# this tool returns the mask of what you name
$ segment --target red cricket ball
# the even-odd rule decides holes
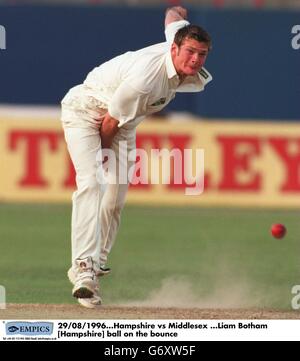
[[[273,236],[274,237],[279,239],[284,237],[287,231],[285,226],[283,224],[277,223],[278,224],[273,224],[271,228],[271,233]]]

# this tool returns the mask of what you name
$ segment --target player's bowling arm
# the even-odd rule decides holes
[[[166,11],[165,20],[165,29],[170,23],[174,22],[187,19],[187,10],[184,8],[180,6],[175,6],[170,8],[169,7]]]
[[[102,149],[110,148],[114,137],[117,133],[119,129],[118,126],[119,122],[116,118],[111,117],[109,113],[107,113],[102,122],[100,130],[101,141]]]
[[[165,33],[166,41],[168,44],[172,44],[174,40],[175,35],[179,29],[180,29],[185,26],[189,25],[189,23],[187,19],[187,12],[184,8],[180,7],[174,7],[167,10],[165,18]]]

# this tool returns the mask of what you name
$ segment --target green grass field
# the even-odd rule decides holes
[[[284,309],[290,309],[292,296],[291,291],[292,286],[300,283],[300,232],[299,211],[252,210],[203,208],[160,208],[128,206],[124,209],[121,227],[109,264],[113,270],[111,275],[102,279],[102,290],[105,304],[123,304],[130,303],[139,304],[204,307],[268,307]],[[65,274],[70,264],[70,223],[71,207],[64,205],[10,205],[0,204],[0,284],[6,287],[7,303],[76,303],[71,294],[71,287]],[[272,239],[269,232],[270,225],[276,222],[284,223],[288,230],[287,236],[281,240]]]

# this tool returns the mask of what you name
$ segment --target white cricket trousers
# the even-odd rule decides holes
[[[77,190],[73,193],[72,200],[72,229],[71,233],[72,249],[72,265],[76,259],[83,259],[87,257],[91,257],[97,266],[104,265],[115,241],[120,222],[121,211],[124,205],[129,183],[120,185],[117,177],[117,184],[100,184],[97,180],[97,171],[99,177],[99,173],[104,172],[101,164],[96,159],[97,154],[101,147],[101,140],[99,130],[92,127],[87,128],[71,127],[64,127],[64,131],[69,153],[76,172],[76,180]],[[127,157],[120,157],[119,150],[119,141],[126,142],[128,152],[135,150],[135,129],[129,130],[120,128],[113,140],[112,149],[115,153],[117,169],[122,169],[125,171],[134,165],[134,161],[130,161]]]

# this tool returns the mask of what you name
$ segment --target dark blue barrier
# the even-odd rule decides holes
[[[128,50],[134,50],[164,40],[163,28],[164,8],[72,7],[6,7],[0,7],[0,24],[6,28],[6,50],[0,50],[0,103],[45,104],[57,104],[71,86],[82,82],[88,72],[95,66],[112,57]],[[214,78],[203,94],[179,94],[168,109],[172,110],[189,111],[201,116],[229,118],[285,119],[300,120],[300,50],[294,50],[291,45],[293,25],[300,23],[300,12],[240,11],[203,9],[190,9],[190,20],[206,28],[213,36],[213,48],[206,65]]]

